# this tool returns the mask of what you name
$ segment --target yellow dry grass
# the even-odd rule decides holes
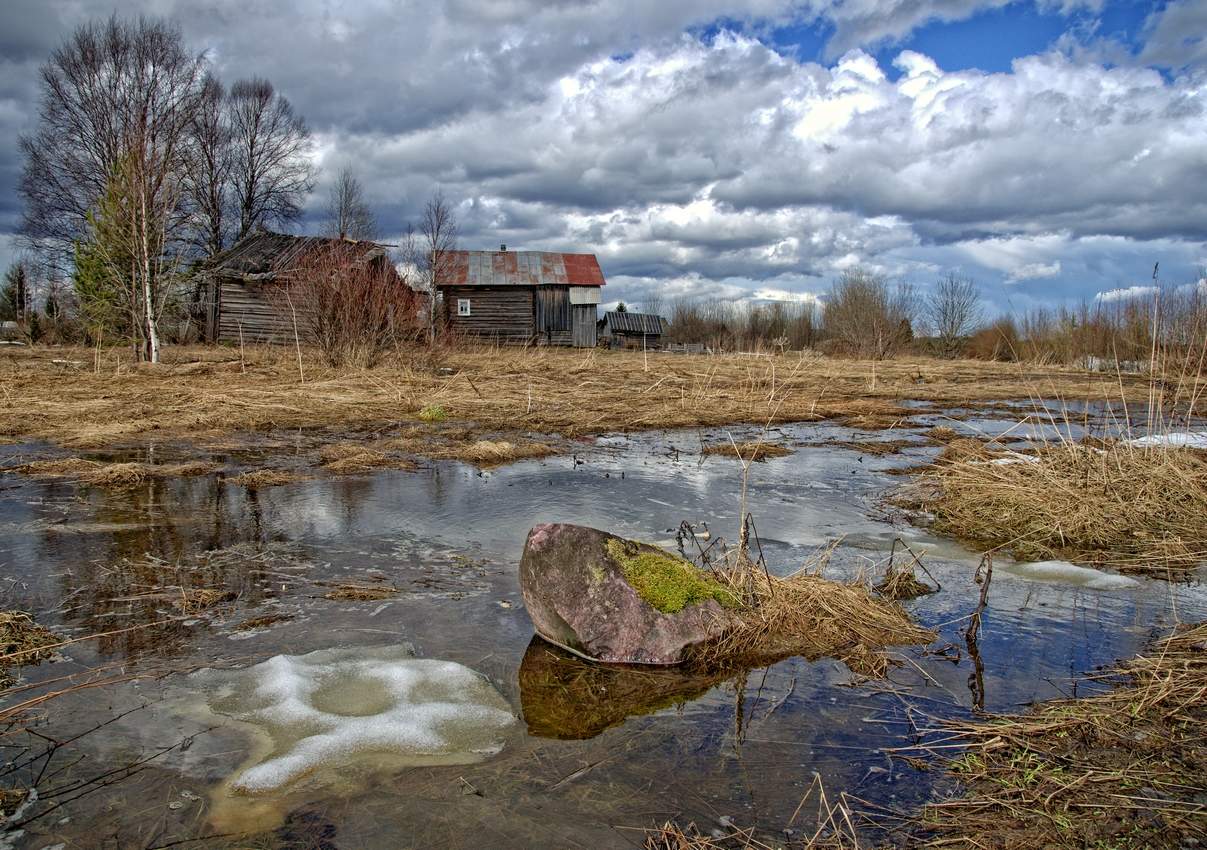
[[[232,483],[253,489],[264,488],[289,484],[297,481],[304,480],[306,476],[296,473],[273,469],[261,469],[243,473],[230,479]]]
[[[30,462],[22,465],[11,467],[7,471],[17,472],[40,478],[72,478],[82,483],[100,487],[119,488],[135,486],[153,478],[190,477],[211,473],[217,468],[215,464],[199,461],[159,464],[149,464],[134,462],[106,463],[79,458],[64,458]]]
[[[1142,448],[1115,442],[1094,445],[1068,442],[1051,445],[1028,455],[996,451],[974,440],[953,440],[916,490],[917,505],[935,514],[934,530],[1008,552],[1023,561],[1062,559],[1163,576],[1196,568],[1207,561],[1207,452],[1163,447]]]
[[[863,579],[843,583],[821,576],[829,555],[828,550],[820,555],[815,565],[781,578],[757,569],[745,556],[738,556],[734,565],[714,570],[715,578],[744,604],[732,612],[735,624],[718,639],[703,645],[693,652],[692,663],[710,667],[800,654],[812,658],[827,656],[839,658],[857,674],[878,677],[886,673],[889,661],[881,650],[891,646],[931,643],[937,634],[914,623],[904,609],[892,599],[878,597]]]
[[[379,469],[391,469],[414,470],[417,466],[408,459],[354,443],[339,443],[325,446],[318,452],[323,463],[323,468],[334,474],[357,474]]]
[[[758,441],[746,442],[722,442],[704,445],[701,450],[702,455],[727,457],[745,462],[754,461],[761,461],[771,458],[782,457],[791,454],[791,449],[783,445]]]
[[[185,347],[169,349],[160,368],[133,368],[124,350],[91,351],[34,347],[0,353],[0,436],[47,439],[66,446],[93,447],[131,442],[152,431],[160,438],[214,436],[232,432],[327,427],[358,429],[414,421],[421,410],[440,406],[451,420],[472,421],[478,430],[518,430],[576,436],[600,431],[796,421],[843,417],[858,427],[888,428],[912,412],[897,403],[903,399],[926,399],[945,406],[1036,396],[1099,400],[1146,397],[1147,384],[1137,378],[1092,374],[1072,369],[967,361],[911,359],[874,364],[853,360],[687,356],[622,351],[469,347],[444,354],[437,369],[426,354],[400,352],[374,369],[332,369],[311,353],[303,353],[304,382],[292,348],[250,348],[243,357],[226,348]],[[51,359],[80,360],[80,367],[65,371]]]
[[[378,584],[366,584],[348,583],[340,585],[323,595],[326,599],[348,601],[378,601],[396,596],[399,592],[398,588],[390,585]]]

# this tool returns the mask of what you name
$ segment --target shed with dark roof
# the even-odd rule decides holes
[[[448,327],[456,333],[507,343],[595,347],[597,335],[596,319],[601,287],[606,283],[595,255],[533,251],[509,251],[504,246],[498,251],[450,251],[437,286],[443,298],[443,313]]]
[[[637,313],[626,311],[614,311],[605,313],[604,318],[599,321],[599,338],[613,348],[628,348],[651,349],[660,347],[663,337],[667,330],[667,322],[661,315]]]
[[[273,292],[288,284],[293,274],[318,252],[327,251],[341,261],[378,267],[383,274],[398,276],[386,247],[374,242],[310,236],[298,236],[258,230],[204,263],[199,270],[205,281],[206,305],[206,340],[213,342],[236,343],[270,343],[293,342],[296,323],[281,307]],[[294,307],[298,312],[307,309],[304,303]],[[413,293],[417,302],[423,299],[422,293]]]

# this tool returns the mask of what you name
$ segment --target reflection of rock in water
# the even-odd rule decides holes
[[[663,708],[692,700],[734,674],[733,670],[714,673],[685,672],[670,668],[606,665],[585,661],[535,636],[530,643],[521,664],[519,675],[522,709],[530,733],[537,736],[564,739],[586,739],[594,736],[632,716],[648,714]]]
[[[476,760],[501,748],[501,733],[514,720],[505,700],[483,677],[468,668],[452,662],[413,658],[407,648],[390,647],[382,649],[350,648],[319,651],[300,656],[276,656],[247,669],[232,671],[201,671],[196,678],[207,687],[210,710],[257,727],[271,742],[265,757],[232,780],[234,790],[256,792],[279,788],[316,771],[353,765],[365,755],[397,756],[402,763],[455,763]]]

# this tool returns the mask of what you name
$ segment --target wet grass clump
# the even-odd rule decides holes
[[[938,463],[921,477],[917,506],[935,515],[934,530],[985,546],[1008,550],[1016,558],[1023,561],[1066,560],[1167,577],[1195,570],[1207,559],[1207,452],[1185,448],[1143,448],[1120,442],[1090,444],[1067,442],[1043,448],[1031,454],[995,451],[975,441],[955,440],[948,445]]]
[[[940,754],[956,744],[966,746],[963,754],[947,762],[948,769],[967,786],[963,796],[927,806],[917,823],[922,839],[914,846],[992,850],[1100,848],[1186,848],[1207,842],[1207,807],[1203,779],[1207,774],[1207,741],[1202,733],[1207,721],[1207,621],[1183,628],[1134,659],[1098,677],[1114,685],[1109,691],[1083,699],[1063,699],[1044,703],[1029,715],[1001,716],[980,722],[946,724]]]
[[[756,461],[764,461],[769,458],[783,457],[793,453],[791,449],[783,445],[758,441],[735,443],[727,442],[706,445],[702,447],[701,454],[708,456],[717,456],[728,457],[745,462]]]
[[[105,463],[81,458],[73,457],[36,461],[10,468],[14,471],[40,478],[72,478],[84,484],[114,489],[128,488],[141,484],[150,479],[197,476],[212,473],[217,467],[213,464],[201,461],[189,461],[177,463],[151,464],[136,462]]]
[[[739,599],[714,578],[691,563],[652,546],[635,544],[614,537],[607,542],[607,553],[620,567],[626,580],[643,600],[662,613],[676,613],[691,605],[714,600],[723,607],[733,609],[740,605]]]
[[[324,594],[324,598],[333,600],[354,601],[377,601],[397,596],[399,592],[398,588],[390,585],[373,585],[349,583],[340,585]]]
[[[36,623],[30,614],[16,610],[0,611],[0,688],[8,687],[15,681],[9,667],[37,664],[49,657],[54,651],[50,648],[63,642],[59,636]]]
[[[889,646],[931,643],[937,634],[914,623],[902,607],[893,600],[879,597],[864,580],[844,582],[827,579],[821,575],[829,553],[823,553],[814,569],[802,569],[786,577],[775,576],[756,568],[744,555],[738,555],[733,566],[716,570],[717,578],[742,604],[735,613],[736,624],[716,640],[693,649],[691,663],[708,667],[742,662],[755,663],[797,654],[812,658],[827,656],[839,658],[856,674],[881,678],[887,671],[889,662],[881,650]]]
[[[257,489],[285,485],[306,479],[303,475],[282,470],[264,468],[243,473],[230,479],[232,483],[252,489]]]

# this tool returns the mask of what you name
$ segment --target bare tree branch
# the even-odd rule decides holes
[[[254,78],[233,83],[229,95],[229,116],[232,138],[231,178],[233,198],[238,213],[238,225],[234,239],[238,241],[259,226],[286,224],[301,216],[303,199],[313,189],[314,176],[309,157],[311,137],[304,120],[296,114],[288,100],[276,92],[272,84],[264,79]]]
[[[330,191],[326,216],[325,233],[336,238],[360,240],[373,240],[377,238],[377,230],[374,216],[365,198],[363,187],[350,168],[345,166],[339,173]]]

